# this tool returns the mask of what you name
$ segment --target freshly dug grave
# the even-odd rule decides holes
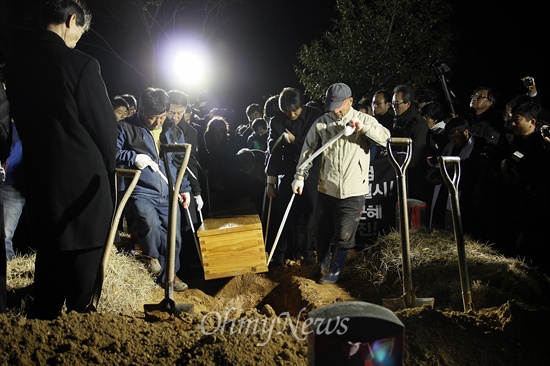
[[[70,365],[105,364],[144,365],[156,364],[193,365],[306,365],[308,354],[307,338],[292,329],[289,322],[297,329],[310,311],[337,302],[358,300],[380,305],[383,299],[400,297],[403,293],[400,254],[401,242],[399,233],[392,233],[378,239],[374,245],[351,253],[338,285],[319,285],[309,275],[313,267],[289,263],[288,267],[264,273],[207,281],[196,279],[188,282],[190,290],[174,294],[175,302],[194,304],[194,313],[172,316],[164,312],[143,313],[143,304],[159,304],[165,296],[164,290],[154,284],[142,265],[131,256],[120,254],[112,255],[98,312],[89,314],[65,313],[53,321],[27,320],[24,315],[33,299],[29,295],[32,283],[33,256],[19,257],[8,265],[8,314],[0,316],[0,339],[4,350],[0,355],[0,364],[20,365],[43,364]],[[486,245],[466,239],[466,252],[474,311],[464,312],[455,242],[451,233],[412,230],[410,235],[412,276],[416,297],[435,298],[435,309],[417,308],[399,310],[394,313],[405,325],[404,365],[505,364],[542,364],[546,362],[545,348],[550,342],[547,326],[550,322],[550,280],[546,275],[518,260],[503,257]],[[242,324],[258,324],[261,332],[243,328]]]

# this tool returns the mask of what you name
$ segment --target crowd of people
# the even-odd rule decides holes
[[[66,306],[67,310],[87,311],[116,204],[130,182],[125,178],[116,179],[115,168],[139,169],[142,173],[125,207],[124,216],[134,247],[158,282],[167,283],[170,193],[184,159],[181,152],[162,153],[162,144],[191,144],[190,158],[178,194],[181,202],[177,216],[174,291],[184,291],[189,287],[183,281],[200,263],[193,235],[205,217],[238,213],[245,204],[261,217],[266,236],[266,252],[275,251],[269,267],[285,267],[290,261],[312,266],[311,276],[323,283],[337,283],[350,249],[354,248],[357,230],[370,189],[369,166],[374,159],[387,159],[386,143],[389,137],[406,137],[412,140],[412,155],[407,174],[407,196],[425,202],[429,208],[425,222],[428,229],[453,230],[449,193],[441,175],[440,156],[460,156],[461,177],[458,190],[464,232],[476,239],[493,245],[504,254],[523,257],[546,269],[544,255],[545,224],[549,222],[550,158],[550,133],[548,111],[542,107],[533,77],[524,77],[526,90],[499,108],[497,92],[488,86],[474,87],[467,110],[450,113],[444,102],[419,100],[411,86],[403,84],[356,99],[348,85],[339,82],[328,86],[324,101],[307,101],[300,90],[287,86],[264,101],[254,101],[243,111],[247,121],[238,125],[216,107],[200,118],[185,91],[149,87],[135,95],[131,93],[109,97],[96,60],[73,49],[84,32],[90,27],[91,15],[81,0],[50,0],[43,15],[43,29],[33,44],[18,50],[7,65],[5,75],[7,94],[1,95],[1,159],[7,177],[0,190],[3,203],[4,255],[9,261],[16,253],[11,239],[22,216],[32,228],[31,245],[37,251],[33,306],[29,317],[52,319]],[[5,278],[0,302],[0,311],[5,310]],[[280,238],[275,235],[280,226],[284,228]],[[5,261],[0,268],[5,277]]]

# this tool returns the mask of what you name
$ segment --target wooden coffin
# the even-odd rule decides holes
[[[196,232],[199,240],[204,272],[206,280],[240,275],[248,273],[259,273],[268,271],[265,252],[261,222],[258,215],[243,215],[239,216],[207,218]]]

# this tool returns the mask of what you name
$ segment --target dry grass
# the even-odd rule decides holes
[[[468,277],[474,306],[480,308],[498,306],[512,298],[535,304],[546,301],[549,281],[547,276],[518,259],[505,257],[490,246],[476,241],[466,236],[465,247]],[[457,247],[453,233],[444,231],[434,231],[429,233],[421,229],[415,229],[410,232],[409,238],[413,291],[419,296],[436,298],[436,308],[447,308],[461,310],[463,306]],[[399,297],[403,293],[395,293],[395,289],[402,288],[403,279],[402,275],[401,234],[395,231],[380,237],[375,243],[356,255],[354,259],[350,261],[348,273],[359,281],[371,287],[372,293],[382,296]]]
[[[545,274],[517,259],[504,257],[490,246],[465,237],[465,247],[468,275],[474,309],[498,307],[512,299],[535,305],[550,306],[550,280]],[[463,310],[463,301],[456,243],[452,233],[441,231],[429,233],[420,229],[411,230],[409,240],[413,290],[417,297],[435,297],[435,308],[442,309]],[[361,251],[356,251],[350,257],[342,275],[352,279],[343,283],[344,288],[355,298],[374,303],[381,303],[382,298],[396,298],[403,294],[401,239],[400,232],[392,232],[378,238],[376,242]],[[102,293],[97,310],[103,313],[134,315],[143,311],[142,304],[151,302],[154,294],[160,290],[141,262],[126,252],[117,252],[114,247],[110,257]],[[7,274],[9,316],[24,316],[32,301],[30,291],[33,281],[35,254],[18,256],[8,263]]]
[[[151,301],[151,296],[158,287],[154,280],[149,274],[142,263],[126,252],[120,252],[113,246],[106,272],[102,291],[97,310],[102,313],[119,314],[127,314],[131,315],[143,311],[142,304]],[[36,255],[33,253],[17,257],[7,263],[8,316],[25,316],[32,302],[31,287],[34,281],[34,263]]]

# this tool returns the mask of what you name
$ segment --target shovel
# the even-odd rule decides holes
[[[107,265],[118,227],[121,216],[126,203],[134,189],[141,175],[141,171],[132,169],[117,169],[115,169],[115,184],[117,180],[116,176],[119,176],[132,179],[116,209],[112,222],[107,241],[104,251],[101,265],[97,274],[92,293],[92,298],[86,309],[87,312],[96,312],[101,294],[105,276]]]
[[[297,170],[302,170],[318,156],[325,150],[332,145],[339,139],[343,136],[350,136],[354,131],[353,127],[349,122],[339,133],[334,136],[317,150],[299,166]],[[279,239],[285,224],[296,194],[293,194],[286,209],[272,247],[267,260],[267,266],[271,261],[272,257],[274,253]]]
[[[410,256],[409,227],[409,222],[407,202],[406,181],[406,170],[410,162],[412,155],[411,147],[413,141],[409,138],[388,138],[387,143],[388,158],[397,175],[397,181],[399,208],[401,242],[402,246],[403,287],[403,294],[400,298],[382,299],[382,305],[391,310],[398,310],[407,308],[427,306],[434,308],[434,298],[417,298],[413,292]],[[395,158],[393,153],[392,146],[405,146],[406,149],[404,162],[400,165]]]
[[[458,194],[458,186],[460,179],[461,170],[460,163],[460,158],[455,156],[441,156],[437,159],[439,160],[441,175],[449,191],[449,195],[451,203],[452,214],[454,233],[457,246],[459,265],[459,270],[461,282],[462,295],[464,311],[466,312],[473,309],[467,265],[465,249],[465,245],[463,231]],[[447,164],[454,165],[454,173],[452,179],[450,176],[447,169]]]
[[[178,315],[182,313],[189,313],[193,312],[193,304],[186,304],[176,303],[173,298],[174,289],[175,267],[175,249],[176,239],[177,213],[179,201],[179,191],[186,169],[190,156],[191,148],[191,144],[161,144],[160,151],[163,156],[166,171],[168,176],[169,184],[169,227],[168,254],[166,262],[167,270],[167,278],[164,285],[165,293],[165,297],[159,304],[144,304],[144,310],[146,314],[155,311],[161,311],[166,312],[172,315]],[[184,158],[176,179],[176,183],[173,184],[169,168],[169,163],[167,157],[167,152],[185,152]]]

